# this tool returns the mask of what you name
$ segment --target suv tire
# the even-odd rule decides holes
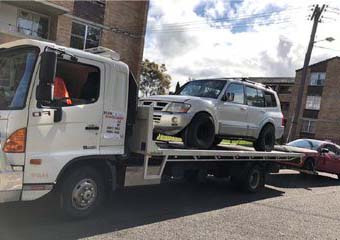
[[[275,128],[271,125],[266,125],[261,131],[258,138],[253,144],[254,147],[256,151],[264,151],[269,152],[273,150],[275,143]]]
[[[205,113],[198,113],[192,120],[191,122],[186,128],[183,134],[183,141],[185,146],[188,147],[203,149],[209,149],[213,144],[215,137],[215,129],[214,122],[212,118],[209,114]]]

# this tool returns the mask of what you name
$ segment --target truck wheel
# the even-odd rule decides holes
[[[248,170],[239,181],[242,188],[245,192],[254,193],[259,191],[264,188],[265,182],[265,174],[263,170],[260,167],[255,165]]]
[[[183,141],[185,146],[188,147],[192,147],[202,149],[209,149],[213,144],[215,137],[215,129],[214,122],[211,116],[205,113],[198,113],[192,120],[185,130],[183,136]]]
[[[271,125],[266,125],[261,131],[258,138],[253,144],[254,147],[256,151],[264,151],[269,152],[273,150],[275,143],[275,130],[273,126]]]
[[[62,181],[60,190],[61,196],[61,207],[66,215],[72,218],[83,218],[89,215],[100,206],[103,201],[105,193],[104,183],[103,179],[96,169],[91,167],[85,166],[74,170],[70,172],[64,177]]]

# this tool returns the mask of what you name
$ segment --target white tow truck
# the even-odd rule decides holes
[[[20,40],[0,45],[0,137],[1,141],[0,160],[0,202],[36,200],[52,191],[59,195],[61,208],[71,217],[85,217],[100,206],[107,192],[123,187],[161,183],[163,179],[177,177],[196,178],[209,175],[217,177],[230,177],[233,182],[249,192],[256,192],[264,186],[266,173],[278,170],[277,161],[288,161],[300,158],[300,154],[274,151],[270,152],[258,152],[233,146],[220,146],[210,150],[185,149],[181,144],[152,141],[153,123],[153,109],[149,107],[138,107],[137,100],[138,87],[127,65],[120,61],[114,52],[106,51],[101,48],[88,52],[60,46],[50,43],[32,40]],[[60,97],[60,89],[64,90],[64,97]]]

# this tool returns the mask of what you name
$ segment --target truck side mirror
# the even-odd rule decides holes
[[[53,93],[52,92],[53,88],[53,84],[56,72],[57,56],[56,52],[50,51],[46,52],[46,51],[41,54],[41,61],[39,75],[39,84],[36,91],[36,97],[37,101],[41,103],[42,102],[51,101],[53,97]]]

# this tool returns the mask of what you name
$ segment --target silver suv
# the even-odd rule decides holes
[[[245,79],[223,79],[208,79],[191,81],[187,83],[174,95],[163,95],[147,97],[140,100],[140,104],[146,106],[153,106],[154,110],[154,133],[182,137],[184,143],[187,147],[208,149],[213,145],[217,145],[224,139],[244,139],[253,141],[254,148],[258,151],[270,151],[274,148],[275,140],[282,137],[284,129],[283,122],[283,115],[281,111],[280,104],[277,94],[272,89],[261,84],[249,81]]]

